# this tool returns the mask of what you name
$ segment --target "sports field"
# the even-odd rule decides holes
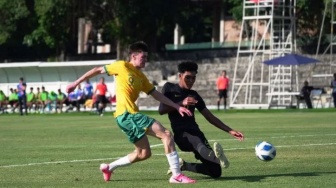
[[[243,132],[246,138],[244,142],[240,142],[234,139],[229,135],[208,124],[198,113],[196,115],[201,128],[211,144],[216,141],[222,144],[231,163],[230,167],[224,170],[221,178],[214,180],[202,175],[186,172],[187,175],[197,180],[197,184],[189,185],[172,185],[168,183],[169,177],[166,173],[168,165],[160,140],[150,138],[153,156],[149,160],[116,170],[110,182],[104,182],[98,165],[103,162],[110,162],[132,151],[133,147],[117,126],[112,115],[98,116],[86,113],[79,114],[75,113],[65,114],[40,115],[36,114],[21,117],[16,114],[0,115],[0,187],[88,187],[92,188],[103,187],[151,188],[162,187],[197,187],[218,188],[222,187],[233,188],[255,188],[265,187],[298,188],[302,187],[323,188],[336,187],[336,109],[287,110],[232,110],[225,113],[214,111],[217,116],[233,128]],[[267,162],[258,161],[254,153],[254,147],[257,142],[263,140],[271,142],[277,149],[277,156],[273,161]],[[156,112],[144,112],[159,120],[168,128],[168,118],[160,115]],[[180,152],[180,156],[187,161],[196,162],[192,154]]]

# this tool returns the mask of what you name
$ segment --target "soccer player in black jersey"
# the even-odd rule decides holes
[[[195,116],[186,116],[182,117],[178,112],[178,111],[160,102],[159,111],[160,115],[168,113],[168,115],[174,135],[175,142],[182,151],[193,152],[195,156],[195,158],[201,161],[201,163],[192,163],[186,162],[181,159],[180,162],[181,170],[189,171],[202,174],[207,175],[213,178],[221,177],[222,171],[221,167],[226,168],[230,165],[224,153],[222,147],[219,143],[215,142],[213,150],[195,120]],[[179,83],[176,84],[168,82],[163,86],[162,93],[167,97],[176,103],[189,109],[194,114],[195,108],[199,111],[209,123],[222,130],[228,133],[240,141],[244,140],[244,135],[240,132],[233,130],[210,112],[206,106],[204,101],[200,95],[196,91],[191,89],[195,82],[198,66],[195,62],[183,62],[178,65],[179,77]]]

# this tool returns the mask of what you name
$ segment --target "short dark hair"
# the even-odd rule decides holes
[[[146,43],[142,41],[138,41],[130,45],[129,50],[129,54],[131,54],[137,52],[148,52],[148,47]]]
[[[178,66],[178,71],[179,73],[183,73],[187,71],[196,72],[197,74],[198,66],[195,62],[189,61],[184,61],[186,62],[181,62]]]
[[[24,78],[22,77],[21,76],[19,80],[21,81],[24,81]]]

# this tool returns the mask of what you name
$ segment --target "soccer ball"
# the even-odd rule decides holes
[[[255,146],[255,153],[258,159],[262,160],[263,161],[270,161],[274,159],[276,155],[276,149],[271,143],[264,141],[260,142]]]

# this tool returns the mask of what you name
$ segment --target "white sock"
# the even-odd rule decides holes
[[[173,176],[176,176],[182,173],[181,172],[179,165],[179,159],[177,151],[174,151],[174,152],[167,154],[166,155],[168,160],[169,166],[170,164],[170,169],[172,172]]]
[[[109,164],[109,171],[112,171],[119,167],[127,166],[131,164],[130,160],[129,160],[128,156],[123,156],[125,157],[120,158],[117,160]]]

